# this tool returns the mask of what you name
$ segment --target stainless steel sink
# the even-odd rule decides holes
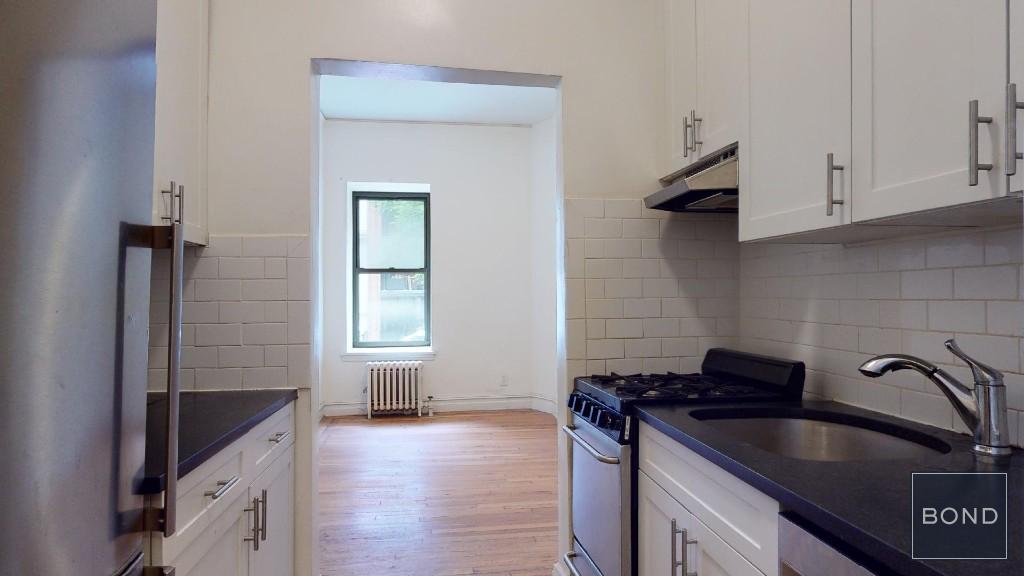
[[[939,439],[908,428],[881,421],[843,413],[798,408],[723,408],[694,410],[690,415],[737,440],[751,444],[763,450],[783,456],[802,460],[827,461],[913,459],[947,453],[951,450],[950,446]]]

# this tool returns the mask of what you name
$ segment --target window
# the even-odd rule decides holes
[[[405,193],[353,191],[353,348],[388,347],[417,347],[430,345],[429,249],[429,195],[424,193]]]

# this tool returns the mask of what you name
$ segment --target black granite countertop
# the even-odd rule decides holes
[[[953,447],[949,454],[938,453],[913,460],[823,462],[793,459],[768,452],[734,438],[691,416],[689,412],[709,408],[705,406],[655,406],[638,408],[639,418],[779,502],[783,510],[799,516],[855,557],[872,559],[881,564],[872,566],[880,574],[896,574],[908,576],[1019,576],[1024,574],[1024,453],[1017,450],[1009,461],[999,464],[987,463],[975,458],[970,450],[972,442],[967,436],[834,402],[805,401],[788,406],[823,410],[884,421],[934,436]],[[916,472],[1008,472],[1008,560],[912,560],[911,555],[911,473]]]
[[[179,420],[179,439],[178,476],[183,477],[233,441],[238,439],[255,426],[297,398],[297,389],[268,389],[262,390],[200,391],[181,393]],[[150,392],[147,399],[147,422],[145,476],[140,485],[140,491],[143,495],[163,491],[165,481],[166,437],[165,417],[167,397],[166,393]]]

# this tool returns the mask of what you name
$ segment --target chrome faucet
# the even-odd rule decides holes
[[[919,372],[936,384],[949,400],[967,427],[973,432],[974,442],[973,450],[977,453],[992,456],[1004,456],[1012,453],[1008,438],[1008,416],[1006,402],[1006,394],[1002,373],[971,358],[959,348],[954,339],[945,341],[946,348],[970,367],[975,381],[973,390],[965,386],[947,372],[920,358],[899,354],[893,354],[877,356],[862,364],[859,369],[862,374],[874,378],[891,371],[910,369]]]

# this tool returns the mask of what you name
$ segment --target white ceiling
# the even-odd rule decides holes
[[[557,90],[553,88],[439,82],[385,78],[334,76],[322,76],[320,80],[320,109],[327,119],[347,119],[529,125],[553,116],[558,104]]]

